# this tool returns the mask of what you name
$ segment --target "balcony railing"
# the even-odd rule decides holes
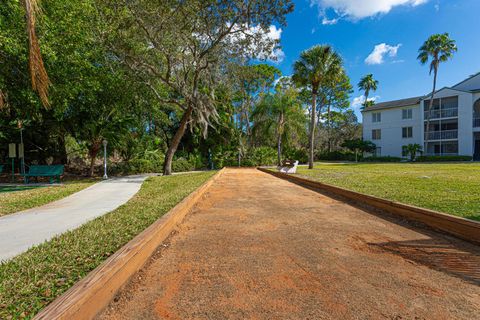
[[[473,120],[473,127],[475,128],[479,128],[480,126],[480,117],[474,117]]]
[[[458,117],[458,109],[445,109],[441,110],[430,110],[430,119],[447,118]],[[424,118],[425,120],[428,119],[428,111],[425,111],[424,114]]]
[[[430,131],[428,134],[428,139],[429,141],[434,140],[448,140],[457,139],[458,137],[458,130],[447,130],[443,131]],[[427,133],[425,133],[425,139],[427,139]]]

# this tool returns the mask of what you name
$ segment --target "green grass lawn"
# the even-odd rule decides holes
[[[215,174],[214,171],[199,173],[149,178],[135,196],[123,206],[76,229],[59,236],[39,246],[35,247],[11,260],[0,265],[0,319],[30,318],[50,302],[60,295],[95,268],[120,248],[172,208],[179,202]]]
[[[307,178],[359,192],[404,203],[435,210],[475,220],[480,220],[480,163],[424,163],[420,164],[398,163],[373,164],[369,163],[351,164],[316,163],[314,170],[309,170],[305,167],[299,167],[298,174]]]
[[[66,181],[63,185],[59,186],[37,187],[39,186],[11,187],[0,187],[0,216],[43,205],[56,200],[63,198],[90,186],[99,180],[89,179]]]

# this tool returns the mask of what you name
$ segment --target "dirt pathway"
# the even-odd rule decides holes
[[[228,169],[216,183],[175,235],[160,250],[99,318],[104,319],[443,319],[480,319],[480,248],[461,241],[390,219],[377,216],[253,169]]]

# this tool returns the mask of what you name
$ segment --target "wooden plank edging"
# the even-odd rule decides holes
[[[289,175],[273,171],[263,168],[256,168],[259,170],[285,180],[304,186],[319,190],[323,190],[361,204],[365,204],[378,209],[412,220],[422,223],[434,229],[448,233],[462,239],[476,244],[480,244],[480,222],[474,221],[440,212],[401,203],[357,192],[331,185],[315,181],[310,180],[293,175]]]
[[[34,318],[43,320],[64,319],[72,320],[79,319],[92,319],[108,305],[118,291],[127,283],[131,276],[141,269],[162,242],[169,236],[176,226],[180,224],[196,203],[206,192],[213,183],[220,177],[224,170],[222,169],[202,185],[133,239],[126,244],[100,265],[63,294],[38,313]]]

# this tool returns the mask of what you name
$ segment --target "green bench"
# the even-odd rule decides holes
[[[28,173],[23,174],[24,180],[25,178],[25,183],[29,184],[29,178],[34,177],[38,180],[38,177],[49,177],[50,181],[52,184],[55,178],[58,183],[60,183],[60,177],[64,172],[64,165],[32,165],[29,169]]]

